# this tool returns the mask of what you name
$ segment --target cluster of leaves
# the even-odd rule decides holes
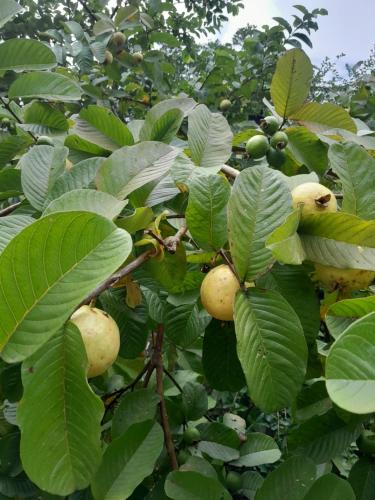
[[[244,147],[249,138],[264,132],[254,123],[240,124],[242,114],[233,110],[225,117],[193,96],[179,95],[178,79],[179,58],[173,59],[173,45],[180,36],[162,28],[160,12],[176,12],[171,2],[151,2],[147,7],[140,1],[100,15],[94,2],[85,3],[86,10],[71,2],[82,20],[64,20],[64,29],[43,27],[49,41],[9,37],[0,44],[1,97],[0,174],[0,395],[0,493],[2,498],[149,499],[283,499],[312,500],[318,498],[371,499],[375,470],[373,434],[374,397],[375,303],[372,287],[344,296],[342,289],[327,290],[310,280],[314,263],[346,269],[375,271],[375,138],[365,124],[334,103],[309,100],[314,67],[300,47],[284,52],[285,39],[275,50],[281,51],[264,105],[289,138],[281,163],[249,158]],[[91,298],[118,323],[121,335],[120,355],[108,372],[87,382],[85,349],[78,328],[68,320],[80,304]],[[199,290],[206,271],[223,260],[232,265],[242,285],[236,297],[233,322],[221,322],[210,317],[200,303]],[[340,212],[302,217],[292,206],[291,189],[305,182],[322,182],[342,197]],[[3,0],[0,5],[0,25],[9,26],[21,9],[14,0]],[[257,58],[264,48],[244,41],[240,56]],[[120,47],[113,43],[113,33],[119,30],[126,36]],[[321,11],[303,12],[307,27]],[[171,52],[149,48],[151,43],[171,45]],[[202,19],[201,2],[187,2]],[[146,47],[143,62],[131,55]],[[108,49],[115,56],[113,62],[105,61]],[[219,67],[225,68],[229,59],[224,55]]]

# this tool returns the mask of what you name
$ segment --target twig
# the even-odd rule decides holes
[[[221,168],[221,171],[230,177],[235,178],[240,174],[240,173],[241,172],[236,169],[227,165],[223,165]]]
[[[182,394],[183,390],[181,386],[180,385],[169,371],[164,367],[163,368],[164,372],[167,376],[173,383]]]
[[[17,208],[21,205],[21,202],[17,202],[17,203],[10,205],[7,207],[1,210],[0,211],[0,217],[6,216],[7,215],[11,213]]]
[[[241,282],[241,281],[232,263],[227,256],[223,248],[219,252],[223,259],[226,263],[236,278],[239,282],[240,284]]]
[[[177,249],[177,247],[188,230],[186,226],[182,226],[177,232],[174,236],[167,237],[164,241],[164,245],[166,249],[169,253],[175,253]]]
[[[98,19],[96,15],[94,13],[86,3],[84,0],[78,0],[79,2],[82,6],[84,10],[88,13],[92,20],[97,21]]]
[[[21,124],[23,123],[16,114],[11,108],[9,104],[1,97],[0,96],[0,101],[9,112],[14,117],[17,122],[17,123]],[[37,139],[31,131],[27,131],[28,133],[36,143]]]

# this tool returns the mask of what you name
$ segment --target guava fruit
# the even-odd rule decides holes
[[[270,140],[270,143],[273,148],[276,149],[280,150],[285,149],[288,143],[288,137],[286,133],[282,131],[279,131],[272,135],[272,136]]]
[[[141,52],[137,52],[133,54],[133,61],[137,64],[141,63],[142,62],[144,58],[142,53]]]
[[[112,41],[118,46],[122,46],[124,43],[126,39],[125,35],[121,32],[117,31],[112,36]]]
[[[273,116],[268,116],[261,120],[260,125],[260,126],[265,133],[270,136],[276,133],[280,125],[280,124],[277,118]]]
[[[338,289],[344,292],[349,292],[357,290],[366,289],[372,282],[375,278],[375,272],[367,270],[355,269],[342,269],[317,263],[315,263],[315,271],[313,277],[313,279],[318,281],[330,291],[336,290]]]
[[[250,156],[251,158],[255,159],[259,159],[265,156],[270,147],[269,142],[266,136],[258,134],[259,135],[255,135],[249,139],[246,145],[246,151]]]
[[[318,183],[308,182],[299,185],[292,190],[293,207],[298,208],[302,205],[302,215],[331,212],[337,212],[337,203],[335,195],[326,187]]]
[[[239,282],[231,270],[227,265],[223,264],[216,267],[207,273],[202,283],[200,291],[201,300],[204,307],[210,315],[219,320],[226,321],[232,321],[235,295],[240,286]]]
[[[193,427],[188,427],[185,431],[183,435],[183,439],[185,442],[186,443],[190,445],[197,441],[199,441],[201,436],[199,431],[197,428]]]
[[[240,474],[236,472],[232,471],[229,471],[225,479],[226,487],[227,485],[228,490],[233,492],[238,490],[241,488],[242,484],[242,479]]]
[[[105,54],[104,64],[111,64],[113,61],[113,57],[112,53],[108,50],[107,51],[106,49]]]
[[[271,147],[267,152],[266,157],[268,162],[270,166],[277,168],[280,168],[284,164],[286,160],[286,156],[285,151],[281,150],[277,150]]]
[[[222,111],[227,111],[231,106],[232,105],[230,100],[228,99],[223,99],[220,103],[219,105],[219,109]]]

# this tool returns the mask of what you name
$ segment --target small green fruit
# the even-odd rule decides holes
[[[221,111],[225,111],[229,110],[232,104],[230,100],[228,99],[223,99],[220,103],[219,108]]]
[[[366,454],[373,455],[375,456],[375,433],[372,432],[368,430],[364,430],[358,438],[356,443],[360,451],[361,451]]]
[[[111,52],[107,50],[106,49],[105,54],[104,64],[111,64],[113,61],[113,56]]]
[[[267,138],[263,135],[255,135],[249,139],[246,145],[246,151],[250,156],[251,158],[255,159],[259,159],[265,156],[269,148],[269,142]]]
[[[242,485],[242,479],[240,474],[236,472],[232,471],[229,471],[227,475],[225,480],[227,488],[232,492],[236,491],[240,489]]]
[[[137,52],[133,54],[133,59],[136,64],[138,64],[142,62],[144,58],[142,53],[141,52]]]
[[[125,35],[121,32],[117,31],[119,32],[115,32],[112,36],[112,39],[113,43],[117,45],[119,47],[123,45],[126,39]]]
[[[179,465],[182,465],[186,463],[190,457],[191,456],[188,451],[184,450],[180,450],[177,455],[177,460]]]
[[[186,443],[190,445],[197,441],[199,441],[201,436],[199,431],[198,429],[193,427],[190,427],[186,429],[183,435],[183,439],[185,442]]]
[[[49,137],[47,136],[40,136],[37,140],[37,145],[45,145],[54,146],[53,140]]]
[[[272,116],[267,116],[260,122],[260,126],[265,133],[270,136],[276,133],[278,129],[280,124],[276,117]]]
[[[287,146],[288,142],[288,137],[286,133],[281,131],[280,131],[278,132],[277,132],[271,137],[270,142],[271,146],[276,149],[282,150],[283,149]]]
[[[5,117],[3,118],[2,118],[1,122],[2,126],[7,127],[9,127],[10,123],[11,123],[9,118]]]
[[[270,166],[277,168],[278,168],[282,167],[285,162],[286,158],[286,156],[285,151],[281,150],[277,150],[271,147],[268,151],[266,157],[267,155],[267,160]]]

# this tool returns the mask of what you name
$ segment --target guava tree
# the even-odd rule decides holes
[[[300,46],[285,50],[285,36],[269,87],[260,79],[263,114],[258,122],[242,120],[246,96],[238,95],[237,110],[225,92],[181,93],[180,59],[170,44],[187,43],[184,31],[173,34],[161,13],[179,18],[173,2],[130,2],[111,11],[99,2],[67,2],[71,16],[60,28],[44,26],[49,42],[35,28],[35,38],[9,36],[11,26],[34,4],[25,0],[25,11],[13,0],[1,0],[0,23],[6,35],[0,45],[1,96],[0,175],[0,498],[123,500],[128,499],[252,499],[259,500],[372,499],[375,476],[374,390],[375,360],[375,140],[368,116],[358,116],[358,94],[353,94],[350,109],[310,99],[314,68]],[[190,1],[183,16],[199,17],[199,29],[217,26],[207,10],[208,2]],[[234,58],[242,58],[250,42],[243,32],[244,46],[229,48]],[[190,74],[200,81],[199,52]],[[314,15],[299,5],[308,29]],[[45,7],[55,13],[61,2],[50,1]],[[215,65],[224,68],[228,61],[217,59]],[[222,10],[231,2],[218,2]]]

